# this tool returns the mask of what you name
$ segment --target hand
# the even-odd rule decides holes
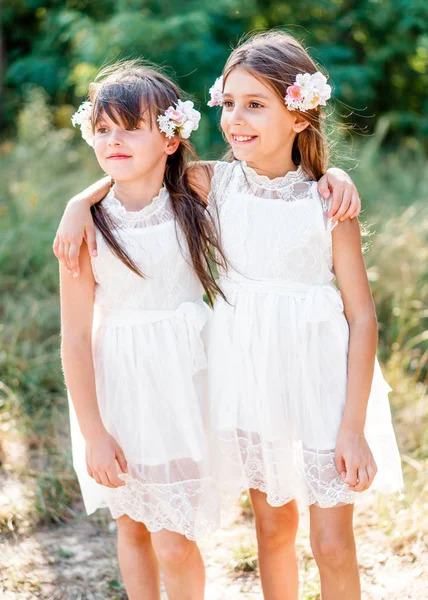
[[[53,249],[55,255],[74,278],[80,275],[79,258],[81,244],[85,238],[89,252],[91,256],[97,256],[95,229],[89,206],[85,201],[76,199],[69,202],[62,218],[54,240]]]
[[[318,190],[324,199],[329,199],[331,191],[333,195],[333,200],[328,215],[334,222],[338,221],[342,221],[348,218],[352,219],[358,216],[361,210],[361,201],[357,190],[352,180],[347,173],[340,169],[336,168],[330,168],[326,173],[318,182]]]
[[[114,438],[106,431],[95,438],[86,441],[86,460],[88,473],[97,483],[110,488],[117,488],[126,484],[118,477],[118,465],[123,474],[127,472],[127,462],[122,450]]]
[[[371,451],[363,434],[342,426],[340,429],[336,444],[335,456],[336,466],[338,472],[351,491],[361,492],[369,488],[372,483],[377,472],[377,467]]]

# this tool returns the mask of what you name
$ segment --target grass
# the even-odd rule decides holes
[[[6,500],[0,504],[0,530],[18,530],[38,521],[64,521],[75,517],[71,507],[80,495],[71,465],[69,450],[66,400],[59,354],[58,267],[51,249],[54,234],[65,202],[81,185],[85,185],[94,177],[93,162],[85,169],[85,154],[75,152],[70,142],[70,132],[54,130],[42,93],[35,91],[29,104],[24,108],[19,120],[19,139],[14,142],[0,144],[2,189],[0,197],[0,386],[0,426],[1,430],[0,455],[2,459],[3,493]],[[19,496],[20,510],[16,511],[6,498]],[[19,460],[14,459],[12,451],[20,443],[22,447]],[[17,485],[22,493],[16,493]]]
[[[257,571],[258,567],[257,549],[255,544],[251,542],[252,543],[245,542],[241,540],[240,544],[232,548],[232,559],[230,563],[230,569],[236,573],[251,573]]]

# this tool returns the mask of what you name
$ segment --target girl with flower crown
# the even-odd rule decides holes
[[[219,284],[227,299],[217,298],[210,326],[209,371],[212,424],[217,440],[220,483],[229,491],[249,488],[255,512],[263,592],[266,600],[298,599],[298,575],[295,551],[295,538],[298,525],[297,498],[310,506],[311,543],[321,576],[321,593],[323,600],[358,600],[361,596],[352,522],[354,495],[372,486],[387,493],[402,487],[401,465],[391,419],[387,385],[375,360],[377,336],[376,316],[362,256],[358,219],[334,223],[329,216],[330,203],[319,194],[316,183],[326,170],[328,149],[323,129],[323,107],[331,96],[331,88],[303,47],[290,36],[278,31],[252,37],[232,52],[213,90],[211,104],[222,106],[221,127],[236,160],[216,164],[210,184],[209,205],[217,220],[228,268],[220,272]]]
[[[207,363],[201,334],[211,311],[202,300],[203,290],[210,299],[221,292],[210,270],[222,255],[204,203],[190,186],[187,175],[187,157],[192,148],[187,140],[201,118],[191,102],[182,102],[181,92],[169,79],[149,67],[131,62],[105,69],[90,88],[90,102],[83,105],[72,120],[81,125],[84,138],[93,147],[100,166],[115,180],[115,186],[99,205],[93,207],[99,256],[91,258],[86,246],[81,255],[81,276],[74,279],[61,264],[62,362],[69,392],[74,463],[88,514],[105,505],[117,521],[119,561],[129,599],[160,600],[159,565],[163,568],[168,596],[178,600],[201,600],[204,595],[204,568],[195,538],[216,528],[218,516],[217,494],[207,441],[204,372]]]

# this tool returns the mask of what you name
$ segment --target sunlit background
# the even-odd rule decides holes
[[[218,110],[207,108],[208,90],[220,72],[230,50],[245,33],[281,26],[302,41],[329,75],[334,91],[332,119],[343,126],[334,137],[332,163],[351,171],[365,206],[362,218],[368,229],[366,261],[379,318],[379,354],[386,378],[394,390],[390,396],[407,485],[401,497],[375,499],[359,516],[359,529],[364,532],[368,513],[379,531],[378,546],[368,537],[364,551],[387,558],[372,560],[377,589],[367,569],[363,570],[363,588],[368,598],[423,599],[409,584],[428,572],[422,558],[427,532],[427,508],[423,493],[428,462],[427,403],[428,352],[428,4],[423,0],[324,0],[291,2],[263,0],[161,0],[157,1],[129,0],[7,0],[1,8],[0,78],[0,535],[14,554],[5,554],[0,586],[7,598],[126,598],[114,563],[114,549],[107,519],[92,520],[91,530],[104,539],[110,561],[103,571],[91,575],[93,586],[79,597],[79,578],[58,584],[78,551],[63,549],[61,526],[76,528],[83,521],[79,493],[70,462],[66,400],[59,354],[58,266],[50,247],[66,201],[101,174],[91,151],[71,126],[70,117],[86,95],[89,83],[102,65],[118,58],[143,56],[167,68],[203,112],[203,120],[193,139],[201,158],[220,158],[225,148],[218,128]],[[254,544],[246,537],[218,559],[226,564],[226,580],[244,582],[233,598],[260,598],[244,585],[258,585]],[[314,562],[302,541],[301,570],[303,599],[319,599]],[[60,567],[48,583],[29,566],[40,548]],[[251,526],[251,510],[244,497],[238,510],[240,522]],[[383,588],[381,572],[390,569],[392,579],[399,572],[409,576]],[[39,527],[49,525],[47,542],[36,543]]]

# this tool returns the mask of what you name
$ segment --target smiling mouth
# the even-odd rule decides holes
[[[239,135],[233,135],[232,133],[232,140],[237,143],[248,143],[254,140],[258,136]]]

